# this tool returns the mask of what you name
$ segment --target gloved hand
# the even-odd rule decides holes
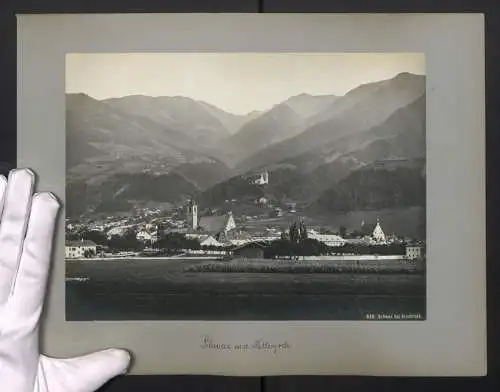
[[[44,300],[56,220],[60,206],[56,198],[50,193],[33,194],[35,183],[35,176],[30,170],[18,169],[10,172],[8,181],[0,175],[0,382],[0,392],[90,392],[96,390],[110,379],[126,371],[130,361],[130,355],[124,350],[111,349],[71,359],[54,359],[39,354],[39,322]]]

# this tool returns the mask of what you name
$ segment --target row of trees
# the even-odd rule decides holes
[[[308,240],[307,228],[304,222],[301,219],[299,222],[295,222],[289,227],[288,231],[283,231],[281,236],[281,240],[290,242],[292,244],[297,244],[304,243]]]
[[[299,222],[293,222],[290,226],[288,230],[284,230],[281,235],[281,239],[273,241],[264,253],[265,257],[273,258],[277,256],[288,256],[293,257],[311,255],[319,255],[327,253],[329,248],[326,244],[314,239],[308,238],[307,227],[301,219]]]
[[[281,239],[273,241],[265,250],[264,254],[266,258],[273,258],[277,256],[288,256],[292,257],[305,256],[336,255],[350,254],[367,255],[371,254],[380,255],[404,255],[406,251],[404,244],[373,245],[363,244],[346,244],[342,246],[335,247],[331,247],[317,240],[309,238],[301,242],[295,243],[288,240]]]
[[[274,241],[264,250],[264,258],[274,258],[277,256],[287,256],[291,257],[306,256],[312,256],[328,254],[330,248],[325,244],[314,239],[307,238],[299,242],[292,242],[287,239],[279,239]]]
[[[198,250],[202,248],[198,240],[192,239],[187,238],[184,234],[178,233],[169,233],[161,238],[156,245],[157,249],[165,249],[176,250],[187,249]]]

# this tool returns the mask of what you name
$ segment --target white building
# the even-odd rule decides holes
[[[232,245],[240,246],[248,243],[252,242],[252,239],[232,239],[228,242]]]
[[[95,231],[103,232],[105,230],[105,226],[102,224],[91,224],[93,225],[89,225],[89,229]]]
[[[256,204],[266,205],[268,202],[268,200],[264,197],[259,198],[256,202]]]
[[[406,249],[406,257],[409,259],[418,259],[422,257],[423,255],[423,247],[421,246],[407,246]]]
[[[114,236],[120,236],[124,235],[127,229],[131,227],[130,225],[126,226],[120,226],[114,227],[107,232],[107,235],[108,239],[109,239]]]
[[[96,255],[97,251],[97,245],[93,241],[85,240],[78,240],[74,241],[67,241],[65,247],[65,259],[71,259],[88,257],[91,255]]]
[[[143,230],[144,231],[139,231],[136,235],[137,240],[147,242],[149,242],[157,238],[152,234],[148,232]]]
[[[264,185],[269,183],[269,175],[267,171],[264,171],[257,180],[254,181],[254,184],[260,185]]]
[[[331,234],[320,234],[313,230],[309,230],[308,233],[308,238],[314,239],[323,243],[328,246],[333,247],[339,247],[345,245],[347,241],[341,237],[337,235]]]
[[[198,240],[201,246],[211,246],[222,247],[224,244],[216,240],[213,236],[201,234],[196,234],[188,233],[190,234],[186,234],[186,238],[190,239],[194,239]]]

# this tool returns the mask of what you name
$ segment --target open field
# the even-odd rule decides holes
[[[424,274],[320,273],[309,274],[285,273],[253,273],[185,272],[185,268],[207,263],[203,260],[143,260],[101,260],[67,261],[67,320],[255,320],[353,320],[364,319],[367,314],[376,313],[418,314],[425,319],[425,278]]]
[[[309,257],[294,259],[260,259],[234,259],[229,262],[219,261],[208,261],[196,263],[184,267],[183,272],[232,273],[248,273],[305,274],[330,274],[349,274],[354,273],[379,274],[398,274],[423,273],[423,269],[419,269],[420,264],[413,260],[407,260],[400,256],[378,256],[368,255],[350,256],[331,256]]]

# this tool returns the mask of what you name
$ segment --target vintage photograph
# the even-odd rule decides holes
[[[66,182],[65,221],[66,321],[114,320],[326,320],[426,320],[426,82],[425,55],[417,53],[164,53],[78,53],[66,55]]]

